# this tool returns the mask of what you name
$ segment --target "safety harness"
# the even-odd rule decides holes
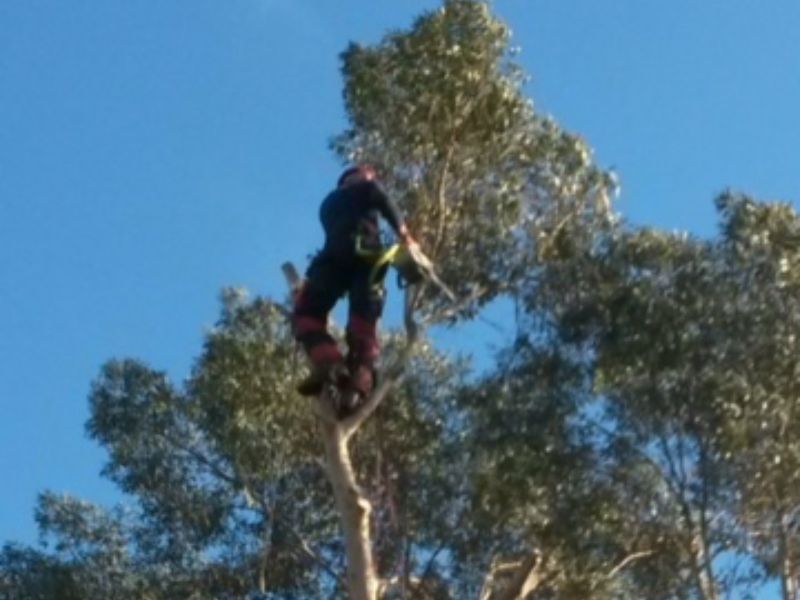
[[[424,281],[428,281],[436,285],[452,302],[456,301],[455,295],[439,278],[434,269],[433,263],[421,250],[417,245],[394,244],[386,248],[366,247],[361,236],[356,236],[355,243],[356,255],[372,264],[370,279],[371,285],[375,288],[382,290],[386,275],[390,267],[394,267],[398,273],[399,286],[416,285]]]

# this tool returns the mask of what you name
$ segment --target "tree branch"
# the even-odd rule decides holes
[[[634,561],[652,556],[655,552],[651,550],[646,551],[634,552],[625,558],[613,568],[612,568],[606,576],[606,579],[610,580],[617,576],[621,571]]]
[[[215,476],[234,488],[241,491],[247,507],[261,514],[263,518],[275,523],[279,521],[297,541],[300,548],[305,555],[323,569],[336,581],[342,582],[341,576],[317,553],[313,550],[307,540],[290,524],[288,520],[279,516],[270,507],[261,495],[253,491],[246,477],[237,471],[235,465],[233,474],[227,472],[219,465],[196,448],[180,442],[174,435],[170,437],[162,435],[162,439],[177,450],[184,452],[190,457],[206,468]],[[267,539],[266,534],[272,530],[265,527],[264,550],[262,554],[261,567],[258,579],[258,588],[264,593],[266,586],[266,581],[264,572],[271,550],[271,541]]]
[[[500,564],[491,568],[485,579],[479,598],[481,600],[523,600],[532,592],[538,588],[545,580],[543,573],[545,562],[535,550],[527,557],[521,561]],[[510,572],[510,581],[499,590],[493,590],[495,577]]]
[[[447,210],[446,193],[447,181],[449,174],[450,166],[456,147],[456,133],[454,133],[445,155],[441,173],[437,186],[436,196],[437,195],[439,214],[439,221],[436,233],[436,237],[433,241],[433,256],[438,257],[444,240],[447,222]]]
[[[538,553],[532,553],[529,557],[524,560],[513,577],[511,582],[503,593],[497,597],[497,600],[523,600],[529,593],[537,588],[541,581],[541,571],[543,563],[539,558]]]
[[[288,520],[271,508],[262,495],[258,496],[257,505],[260,509],[264,517],[275,523],[280,522],[287,532],[297,541],[297,545],[305,556],[310,559],[330,575],[336,582],[343,583],[341,576],[312,548],[310,544],[297,530]],[[254,495],[246,484],[245,490],[252,499]]]

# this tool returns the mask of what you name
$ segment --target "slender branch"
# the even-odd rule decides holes
[[[518,569],[523,565],[521,561],[507,563],[495,564],[494,559],[484,579],[484,581],[479,594],[479,600],[491,600],[492,596],[493,588],[495,577],[504,573]]]
[[[206,456],[200,450],[179,442],[176,436],[168,436],[162,433],[158,433],[162,440],[171,445],[177,450],[185,452],[188,456],[204,466],[215,476],[233,486],[239,488],[243,487],[242,482],[233,474],[228,473],[219,465]]]
[[[703,564],[702,566],[708,579],[709,590],[713,598],[716,599],[717,595],[715,583],[716,579],[716,575],[714,571],[713,556],[710,539],[710,527],[708,511],[710,502],[708,484],[709,470],[707,450],[706,446],[701,436],[698,436],[701,486],[702,487],[700,512],[699,519]]]
[[[427,581],[431,574],[436,560],[441,552],[446,548],[446,544],[444,541],[434,552],[431,556],[422,572],[422,575],[414,582],[413,591],[414,597],[417,597],[419,593],[424,593],[427,586]]]
[[[263,529],[263,545],[258,576],[258,589],[261,594],[266,593],[267,587],[267,572],[272,554],[274,533],[276,524],[276,520],[274,517],[277,512],[264,501],[263,503],[264,509],[264,515],[270,515],[273,517],[268,519],[269,527],[265,524]]]
[[[298,546],[304,555],[310,559],[329,574],[336,582],[343,583],[341,575],[334,570],[317,552],[315,552],[309,543],[286,518],[281,515],[271,508],[262,495],[258,500],[257,503],[264,516],[270,519],[274,523],[279,521],[284,528],[297,542]]]
[[[381,598],[389,591],[404,585],[405,576],[395,576],[390,578],[385,578],[380,581],[378,591],[378,597]],[[423,583],[418,578],[412,577],[407,578],[413,585],[418,586]]]
[[[439,212],[439,221],[435,238],[433,242],[433,255],[438,256],[444,240],[447,222],[447,216],[446,189],[450,166],[456,146],[456,133],[454,132],[453,136],[446,152],[441,174],[437,186],[437,196]]]
[[[298,540],[298,545],[303,554],[310,559],[330,575],[332,579],[336,581],[339,586],[344,585],[344,581],[340,574],[311,547],[307,540],[300,535],[294,528],[288,527],[287,529],[291,535]]]
[[[474,302],[478,300],[487,293],[486,288],[478,287],[466,297],[460,300],[456,305],[450,306],[425,318],[424,322],[426,325],[439,323],[455,317],[470,306]]]
[[[495,569],[494,575],[505,570],[509,570],[514,571],[510,582],[501,593],[489,597],[493,600],[523,600],[531,592],[538,588],[542,581],[541,575],[544,563],[537,552],[534,552],[522,561],[511,565],[501,565]]]
[[[617,576],[621,571],[634,561],[649,557],[655,554],[655,551],[650,550],[646,551],[642,551],[631,554],[625,558],[618,564],[606,575],[606,579],[610,580]]]
[[[302,280],[293,264],[289,262],[287,262],[280,266],[289,285],[290,291],[293,294],[299,291]]]
[[[279,521],[296,540],[304,554],[329,574],[335,581],[342,582],[341,576],[317,553],[313,550],[305,538],[291,525],[287,519],[278,515],[269,506],[266,501],[252,490],[247,478],[238,473],[230,474],[204,454],[197,449],[180,442],[174,437],[162,436],[163,440],[177,449],[184,452],[210,470],[213,474],[233,487],[240,490],[244,497],[247,507],[255,509],[274,524]],[[265,527],[265,547],[261,562],[262,569],[259,575],[259,588],[263,592],[266,587],[266,581],[264,575],[264,567],[271,551],[269,542],[266,538],[266,533],[272,530]]]
[[[678,455],[676,458],[676,463],[681,480],[681,484],[684,489],[688,488],[689,480],[688,470],[686,465],[687,459],[686,443],[685,436],[680,432],[677,436],[677,449]]]
[[[682,497],[680,491],[675,487],[675,483],[664,471],[663,467],[656,460],[635,444],[626,438],[619,436],[614,432],[610,430],[594,419],[587,418],[585,422],[591,427],[613,440],[621,442],[643,460],[665,484],[670,494],[677,502],[681,502]]]
[[[616,438],[614,434],[595,421],[589,419],[588,423],[613,439],[620,439],[643,459],[646,464],[650,465],[666,485],[670,494],[678,505],[680,511],[686,523],[686,532],[689,538],[685,540],[685,548],[690,557],[690,567],[694,583],[703,598],[709,598],[709,592],[704,582],[704,571],[697,549],[697,526],[693,517],[691,507],[686,496],[686,482],[681,476],[666,437],[662,434],[658,436],[660,450],[667,464],[667,473],[664,472],[664,468],[644,451],[623,438]],[[713,590],[710,595],[712,599],[716,596]]]
[[[491,568],[485,577],[478,596],[478,600],[489,600],[491,592],[491,584],[493,580],[492,573]]]

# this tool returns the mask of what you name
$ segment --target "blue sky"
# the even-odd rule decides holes
[[[278,265],[288,258],[300,264],[322,239],[315,217],[318,203],[341,167],[327,150],[327,140],[344,126],[337,56],[349,40],[375,42],[386,29],[407,26],[419,11],[439,5],[433,1],[390,2],[307,0],[177,0],[172,2],[1,0],[0,23],[0,402],[5,416],[0,421],[0,539],[35,540],[32,510],[37,492],[46,488],[109,503],[119,497],[99,476],[104,454],[83,436],[88,388],[101,363],[115,355],[141,358],[179,379],[187,374],[204,332],[216,319],[218,290],[225,285],[245,286],[258,293],[283,294]],[[711,199],[727,185],[766,199],[800,199],[800,4],[794,0],[749,1],[741,0],[614,0],[497,0],[496,11],[512,24],[522,63],[534,77],[528,89],[540,109],[588,139],[602,165],[616,167],[624,188],[618,207],[632,222],[711,235],[716,228]]]

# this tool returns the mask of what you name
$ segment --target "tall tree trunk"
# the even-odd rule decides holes
[[[797,600],[797,585],[792,572],[792,566],[787,557],[784,557],[781,566],[781,583],[783,600]]]
[[[333,488],[335,502],[340,518],[345,544],[347,560],[347,585],[351,600],[377,600],[378,581],[372,554],[370,527],[371,504],[358,486],[350,458],[348,443],[352,431],[348,431],[338,423],[324,420],[322,424],[322,436],[325,449],[328,477]]]
[[[696,545],[694,561],[698,580],[698,586],[702,595],[705,600],[718,600],[718,595],[716,582],[709,554],[707,541],[701,533],[698,533],[696,539]]]
[[[779,553],[782,600],[798,600],[798,589],[793,558],[788,544],[789,534],[787,530],[788,523],[783,510],[779,507],[778,512],[779,529],[778,527],[778,549]]]
[[[317,400],[317,409],[320,416],[322,439],[325,451],[327,476],[332,486],[345,542],[347,569],[347,586],[350,600],[378,600],[379,581],[374,562],[370,526],[371,504],[358,485],[349,452],[348,441],[370,416],[403,376],[403,370],[410,357],[418,335],[418,328],[413,318],[414,293],[410,287],[406,290],[404,306],[404,321],[407,335],[406,346],[395,364],[386,369],[384,381],[355,413],[343,420],[338,419],[327,391],[323,392]],[[299,291],[301,280],[292,263],[285,263],[282,267],[293,297]]]
[[[702,487],[701,504],[699,514],[699,542],[700,558],[703,575],[703,584],[706,589],[706,594],[709,600],[718,600],[717,580],[713,564],[713,555],[710,538],[709,527],[709,498],[708,487],[710,467],[708,461],[708,453],[702,435],[697,436],[699,446],[700,470],[701,483]]]

